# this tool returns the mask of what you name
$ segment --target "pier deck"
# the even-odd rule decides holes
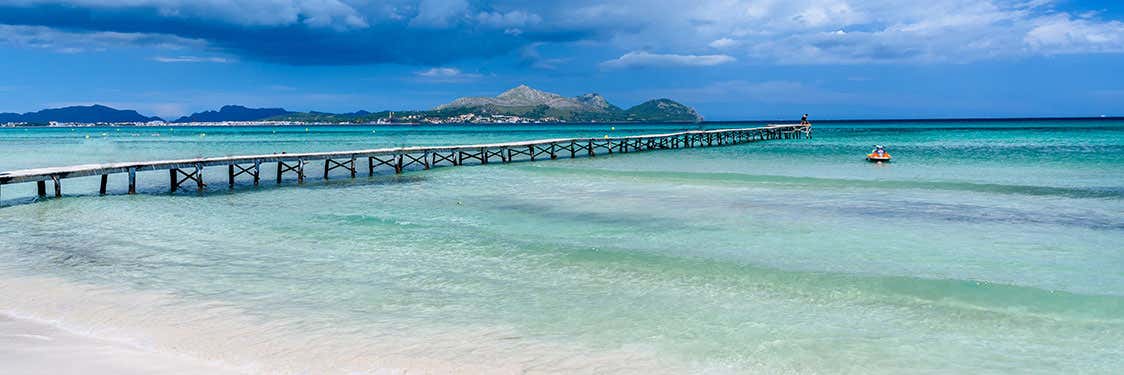
[[[282,183],[286,174],[295,174],[299,184],[305,181],[305,165],[314,161],[324,161],[323,178],[328,179],[330,170],[341,169],[349,171],[352,178],[356,177],[359,160],[366,159],[367,173],[372,176],[377,168],[387,166],[399,174],[412,165],[428,169],[441,165],[487,164],[498,161],[504,163],[520,160],[556,159],[562,157],[595,156],[599,153],[611,154],[655,150],[719,146],[767,140],[810,137],[810,126],[787,124],[750,128],[688,131],[674,133],[617,137],[549,139],[504,143],[445,146],[400,147],[349,151],[233,156],[139,162],[126,162],[29,169],[0,172],[0,185],[35,182],[38,188],[37,193],[42,198],[47,196],[46,182],[52,182],[54,197],[62,197],[61,179],[101,175],[100,194],[106,194],[108,175],[128,173],[128,194],[136,194],[137,172],[167,170],[170,191],[174,193],[186,184],[195,186],[198,191],[204,191],[203,171],[208,167],[226,167],[229,186],[234,188],[236,176],[248,175],[256,186],[260,183],[262,164],[276,163],[276,183]]]

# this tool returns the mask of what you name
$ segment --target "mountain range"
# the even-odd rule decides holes
[[[91,105],[89,106],[74,106],[23,113],[0,113],[0,123],[48,123],[53,121],[58,122],[81,123],[128,123],[158,121],[164,121],[160,118],[144,116],[133,110],[120,110],[101,105]]]
[[[521,85],[502,93],[495,97],[464,97],[456,99],[450,103],[437,106],[434,110],[443,110],[457,108],[486,107],[511,108],[516,107],[531,107],[541,105],[556,109],[579,110],[597,112],[603,112],[620,109],[610,104],[601,96],[595,93],[587,94],[572,98],[567,98],[557,94],[537,90],[525,85]]]
[[[495,97],[464,97],[436,107],[433,111],[470,111],[519,116],[531,114],[543,117],[550,117],[565,121],[577,122],[598,121],[691,122],[702,121],[702,117],[693,109],[669,99],[658,99],[650,100],[628,109],[622,109],[610,103],[598,93],[592,93],[569,98],[553,93],[537,90],[525,85],[521,85],[502,93]]]
[[[222,107],[217,111],[204,111],[181,117],[173,122],[179,123],[192,122],[211,122],[234,121],[255,121],[273,117],[286,115],[292,113],[282,108],[248,108],[243,106],[233,105],[227,105]]]
[[[336,113],[318,112],[293,112],[280,108],[250,108],[234,105],[223,106],[219,110],[199,112],[176,119],[173,123],[275,121],[318,123],[437,123],[558,122],[697,122],[703,119],[694,109],[669,99],[654,99],[626,109],[615,106],[599,94],[591,93],[571,98],[521,85],[493,97],[462,97],[428,110]],[[21,114],[13,113],[0,113],[0,123],[43,123],[54,122],[77,123],[138,123],[164,120],[158,117],[148,117],[131,110],[119,110],[101,105],[57,108]]]

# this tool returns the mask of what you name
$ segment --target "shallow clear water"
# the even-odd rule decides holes
[[[817,126],[815,139],[762,142],[728,147],[652,152],[582,159],[453,168],[286,185],[241,186],[228,194],[221,167],[209,172],[209,193],[168,195],[164,173],[141,173],[141,195],[94,197],[96,179],[63,180],[67,198],[30,204],[33,184],[4,186],[0,225],[0,309],[14,315],[54,321],[78,331],[131,340],[150,347],[264,372],[344,372],[391,368],[433,369],[439,372],[681,373],[686,372],[1077,372],[1112,373],[1124,365],[1124,123],[1102,121],[857,123]],[[392,145],[453,144],[563,137],[661,133],[679,126],[602,126],[530,128],[401,127],[0,129],[0,170],[97,162],[258,153],[359,149]],[[896,162],[877,166],[861,160],[873,143],[887,144]],[[123,177],[113,177],[110,189],[124,190]]]

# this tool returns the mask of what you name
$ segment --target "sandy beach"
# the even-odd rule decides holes
[[[242,372],[175,355],[148,350],[125,343],[89,337],[64,330],[46,323],[17,318],[0,313],[0,361],[3,365],[3,373],[10,375],[28,375],[51,374],[55,375],[76,374],[90,375],[105,374],[123,375],[132,374],[167,375],[190,374],[238,374]]]

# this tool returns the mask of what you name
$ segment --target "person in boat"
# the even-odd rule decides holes
[[[883,146],[881,145],[875,145],[873,151],[872,149],[871,154],[873,154],[879,157],[884,157],[886,153]]]
[[[802,118],[800,122],[800,125],[810,125],[810,123],[808,120],[808,114],[803,114]]]

